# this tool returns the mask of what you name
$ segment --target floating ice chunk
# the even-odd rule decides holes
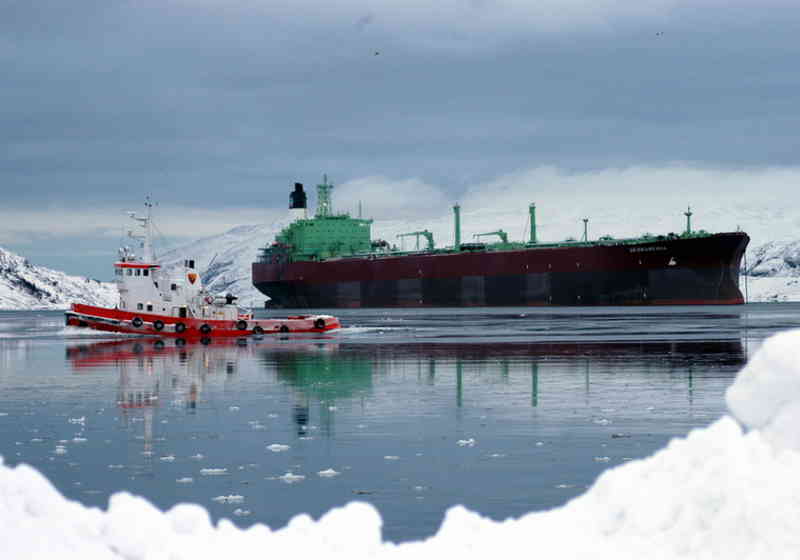
[[[555,488],[562,489],[574,488],[577,485],[571,484],[559,484],[555,486]]]
[[[534,444],[537,446],[543,446],[544,444],[543,442],[539,441],[538,441]]]
[[[181,484],[190,484],[194,482],[194,479],[191,477],[181,477],[183,478],[176,479],[176,483]]]
[[[233,515],[238,516],[247,516],[251,515],[251,511],[249,510],[244,510],[240,508],[238,508],[233,511]]]
[[[290,471],[277,478],[288,484],[291,484],[299,482],[305,479],[305,475],[298,475],[293,473]]]
[[[328,409],[330,411],[336,411],[337,409],[337,407],[335,406],[329,406]]]
[[[174,462],[175,460],[175,456],[171,454],[169,455],[160,457],[160,460],[164,462]]]
[[[273,443],[273,444],[267,446],[267,449],[275,453],[287,451],[290,447],[289,445]]]
[[[607,425],[611,423],[611,421],[605,418],[598,418],[600,419],[596,419],[593,421],[595,424],[602,425]]]
[[[271,413],[267,415],[269,416],[267,417],[272,418],[278,418],[278,414],[272,413]]]
[[[341,473],[336,471],[332,468],[328,468],[330,469],[323,470],[318,472],[317,474],[321,477],[330,478],[330,477],[334,477],[340,474]]]
[[[241,407],[233,405],[235,406],[229,406],[228,410],[232,412],[235,412],[240,410],[240,408]]]
[[[200,474],[204,476],[212,476],[227,475],[227,468],[204,468],[200,470]]]
[[[83,417],[72,418],[68,419],[68,422],[72,424],[77,424],[84,425],[86,420],[85,416],[81,416]]]
[[[488,456],[491,458],[501,458],[505,457],[505,454],[499,453],[493,453]]]
[[[54,450],[54,453],[58,455],[62,455],[67,453],[67,450],[65,446],[61,445],[57,445]]]
[[[41,438],[33,438],[29,441],[31,441],[31,443],[37,443],[45,441]]]
[[[389,455],[385,456],[384,455],[384,459],[394,461],[399,459],[399,456]]]
[[[0,417],[4,417],[9,415],[9,413],[5,412],[0,412]]]
[[[223,495],[212,498],[212,502],[213,501],[220,503],[242,503],[244,500],[244,496],[240,495],[232,495],[234,494],[225,496]]]
[[[108,468],[112,470],[117,470],[125,468],[125,465],[121,464],[112,464],[108,465]]]
[[[205,457],[203,454],[197,453],[197,454],[190,456],[190,459],[195,460],[201,460]]]
[[[606,456],[597,456],[599,457],[594,457],[594,461],[597,462],[609,462],[610,460],[610,458]]]
[[[361,429],[363,429],[367,427],[365,424],[358,424],[356,427],[356,428]]]
[[[82,443],[87,441],[87,439],[86,438],[75,436],[72,440],[72,442],[77,443]]]
[[[467,439],[462,439],[457,441],[457,445],[463,447],[474,447],[476,443],[475,439],[473,438],[469,438]]]

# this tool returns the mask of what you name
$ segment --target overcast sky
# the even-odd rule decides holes
[[[423,0],[273,2],[266,0],[0,0],[0,186],[0,244],[29,256],[36,263],[99,276],[116,248],[122,209],[138,208],[147,193],[160,202],[162,227],[171,238],[208,235],[238,224],[268,221],[284,206],[294,180],[313,185],[325,172],[346,191],[369,191],[369,180],[389,187],[397,214],[425,212],[421,199],[443,206],[507,175],[543,168],[577,175],[612,169],[693,169],[748,173],[778,169],[786,180],[764,195],[795,205],[800,123],[800,3],[784,1],[660,0]],[[647,184],[632,196],[647,197]],[[714,191],[713,180],[701,188]]]

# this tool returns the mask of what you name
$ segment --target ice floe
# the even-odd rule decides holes
[[[305,476],[292,473],[291,470],[283,475],[277,478],[282,481],[289,484],[296,483],[301,481],[305,479]]]
[[[290,447],[289,445],[273,443],[273,444],[268,445],[266,448],[270,451],[274,452],[275,453],[287,451]]]
[[[228,474],[227,468],[204,468],[200,470],[200,474],[204,476],[217,476],[224,475]]]
[[[212,501],[220,503],[242,503],[244,500],[244,496],[240,495],[235,495],[223,495],[212,498]]]
[[[476,444],[476,440],[473,438],[469,438],[467,439],[461,439],[457,441],[457,445],[463,447],[474,447]]]
[[[326,478],[329,478],[337,476],[341,473],[331,468],[328,469],[317,472],[318,476]]]

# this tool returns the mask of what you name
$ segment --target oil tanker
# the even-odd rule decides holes
[[[289,197],[293,221],[277,235],[275,241],[263,249],[252,266],[253,285],[270,298],[269,304],[277,307],[308,308],[512,306],[688,305],[741,304],[745,302],[739,287],[740,262],[750,237],[744,232],[713,233],[691,229],[691,210],[687,209],[685,232],[618,240],[607,236],[590,241],[584,230],[584,239],[542,244],[536,237],[536,205],[530,204],[530,236],[526,242],[511,242],[503,229],[474,236],[479,240],[490,236],[495,242],[461,242],[460,207],[454,206],[454,246],[436,249],[431,231],[423,230],[398,235],[416,237],[415,250],[401,250],[385,241],[371,239],[371,220],[333,212],[331,204],[332,185],[325,179],[318,186],[317,215],[309,218],[306,193],[298,182]]]

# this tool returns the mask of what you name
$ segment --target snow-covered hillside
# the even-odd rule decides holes
[[[262,306],[267,298],[252,286],[251,266],[257,256],[260,249],[272,242],[276,233],[288,223],[288,213],[286,220],[271,224],[245,225],[234,228],[220,235],[203,238],[160,255],[160,260],[166,269],[179,264],[185,259],[194,259],[201,274],[202,281],[207,288],[218,293],[231,293],[239,297],[239,303],[244,306]]]
[[[66,309],[73,302],[104,306],[114,306],[118,299],[118,293],[115,285],[77,276],[69,276],[64,273],[31,264],[24,258],[0,247],[0,309]]]

